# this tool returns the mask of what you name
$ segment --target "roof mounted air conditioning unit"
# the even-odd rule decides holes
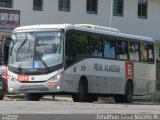
[[[120,32],[118,29],[107,27],[97,25],[89,24],[76,24],[75,26],[88,28],[101,30],[106,31],[116,32]]]

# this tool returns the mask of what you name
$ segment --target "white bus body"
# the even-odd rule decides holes
[[[114,97],[117,102],[131,102],[132,95],[146,95],[154,92],[155,88],[156,73],[155,64],[154,40],[151,38],[126,34],[121,33],[117,30],[103,27],[100,30],[100,26],[96,27],[93,25],[86,25],[57,24],[59,25],[39,25],[27,26],[16,28],[13,32],[12,38],[15,43],[11,43],[8,68],[9,66],[8,75],[8,89],[10,93],[26,93],[29,95],[28,100],[39,100],[32,96],[35,96],[41,94],[52,94],[64,92],[65,93],[72,93],[74,101],[91,101],[96,100],[97,96],[106,95],[110,95]],[[58,49],[56,52],[50,51],[50,47]],[[102,42],[99,44],[102,48],[97,47],[98,40]],[[23,42],[17,43],[17,41],[23,39]],[[99,53],[94,53],[97,48]],[[37,55],[35,54],[41,54],[40,59]],[[48,53],[40,53],[45,51],[46,49]],[[29,61],[29,60],[32,56],[34,58]],[[19,48],[15,48],[16,44]],[[47,41],[46,43],[43,38]]]

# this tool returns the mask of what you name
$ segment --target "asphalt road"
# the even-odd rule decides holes
[[[97,103],[74,103],[72,102],[46,101],[33,102],[27,101],[1,101],[0,104],[0,113],[19,114],[95,114],[110,113],[114,114],[123,113],[131,114],[133,113],[137,114],[146,113],[160,114],[160,105],[143,105],[131,104],[133,105],[125,104],[113,104],[101,103],[103,104]]]
[[[125,113],[130,114],[135,113],[139,114],[140,113],[149,113],[160,114],[160,104],[151,103],[151,102],[142,103],[122,104],[117,104],[113,102],[106,102],[102,101],[91,103],[76,103],[72,101],[71,97],[67,96],[59,96],[54,98],[56,99],[53,99],[49,96],[47,96],[45,97],[39,101],[22,101],[25,99],[21,98],[16,98],[11,100],[11,98],[5,99],[4,101],[0,101],[0,113],[11,113],[34,114],[95,114],[110,113],[114,114],[121,113]]]
[[[157,115],[159,116],[155,116],[155,120],[160,120],[160,104],[148,102],[144,103],[120,104],[118,104],[111,102],[100,101],[92,103],[77,103],[73,102],[71,98],[67,96],[65,97],[58,96],[53,99],[52,98],[47,96],[48,97],[45,97],[39,101],[26,101],[25,102],[23,98],[15,98],[13,99],[9,98],[5,98],[5,100],[4,101],[0,101],[0,118],[4,118],[2,119],[4,120],[8,120],[10,119],[3,119],[8,117],[7,114],[10,117],[15,117],[15,119],[14,120],[43,120],[51,120],[49,119],[55,120],[59,120],[61,119],[66,120],[70,120],[74,119],[79,120],[83,119],[84,120],[93,120],[100,119],[108,117],[108,119],[109,120],[112,118],[109,118],[108,115],[112,115],[118,114],[117,119],[126,115],[126,114],[130,116],[139,114],[144,115]],[[123,120],[128,120],[130,119],[124,117]],[[154,116],[150,116],[151,119]],[[105,115],[106,116],[101,116],[101,115]],[[144,120],[147,118],[143,119]],[[136,119],[139,120],[141,119]]]

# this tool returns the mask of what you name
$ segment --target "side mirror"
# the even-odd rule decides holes
[[[9,46],[12,41],[12,38],[10,37],[5,37],[3,40],[2,51],[1,60],[1,64],[6,65],[7,67],[8,62],[9,50]]]

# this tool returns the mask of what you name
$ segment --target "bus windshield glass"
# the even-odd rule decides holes
[[[32,68],[36,69],[43,68],[48,69],[46,68],[52,67],[58,65],[62,63],[62,54],[63,48],[62,33],[53,31],[54,32],[48,31],[50,32],[32,32],[18,33],[14,33],[12,36],[13,41],[11,44],[10,49],[9,66],[17,68],[27,68],[32,69]]]

